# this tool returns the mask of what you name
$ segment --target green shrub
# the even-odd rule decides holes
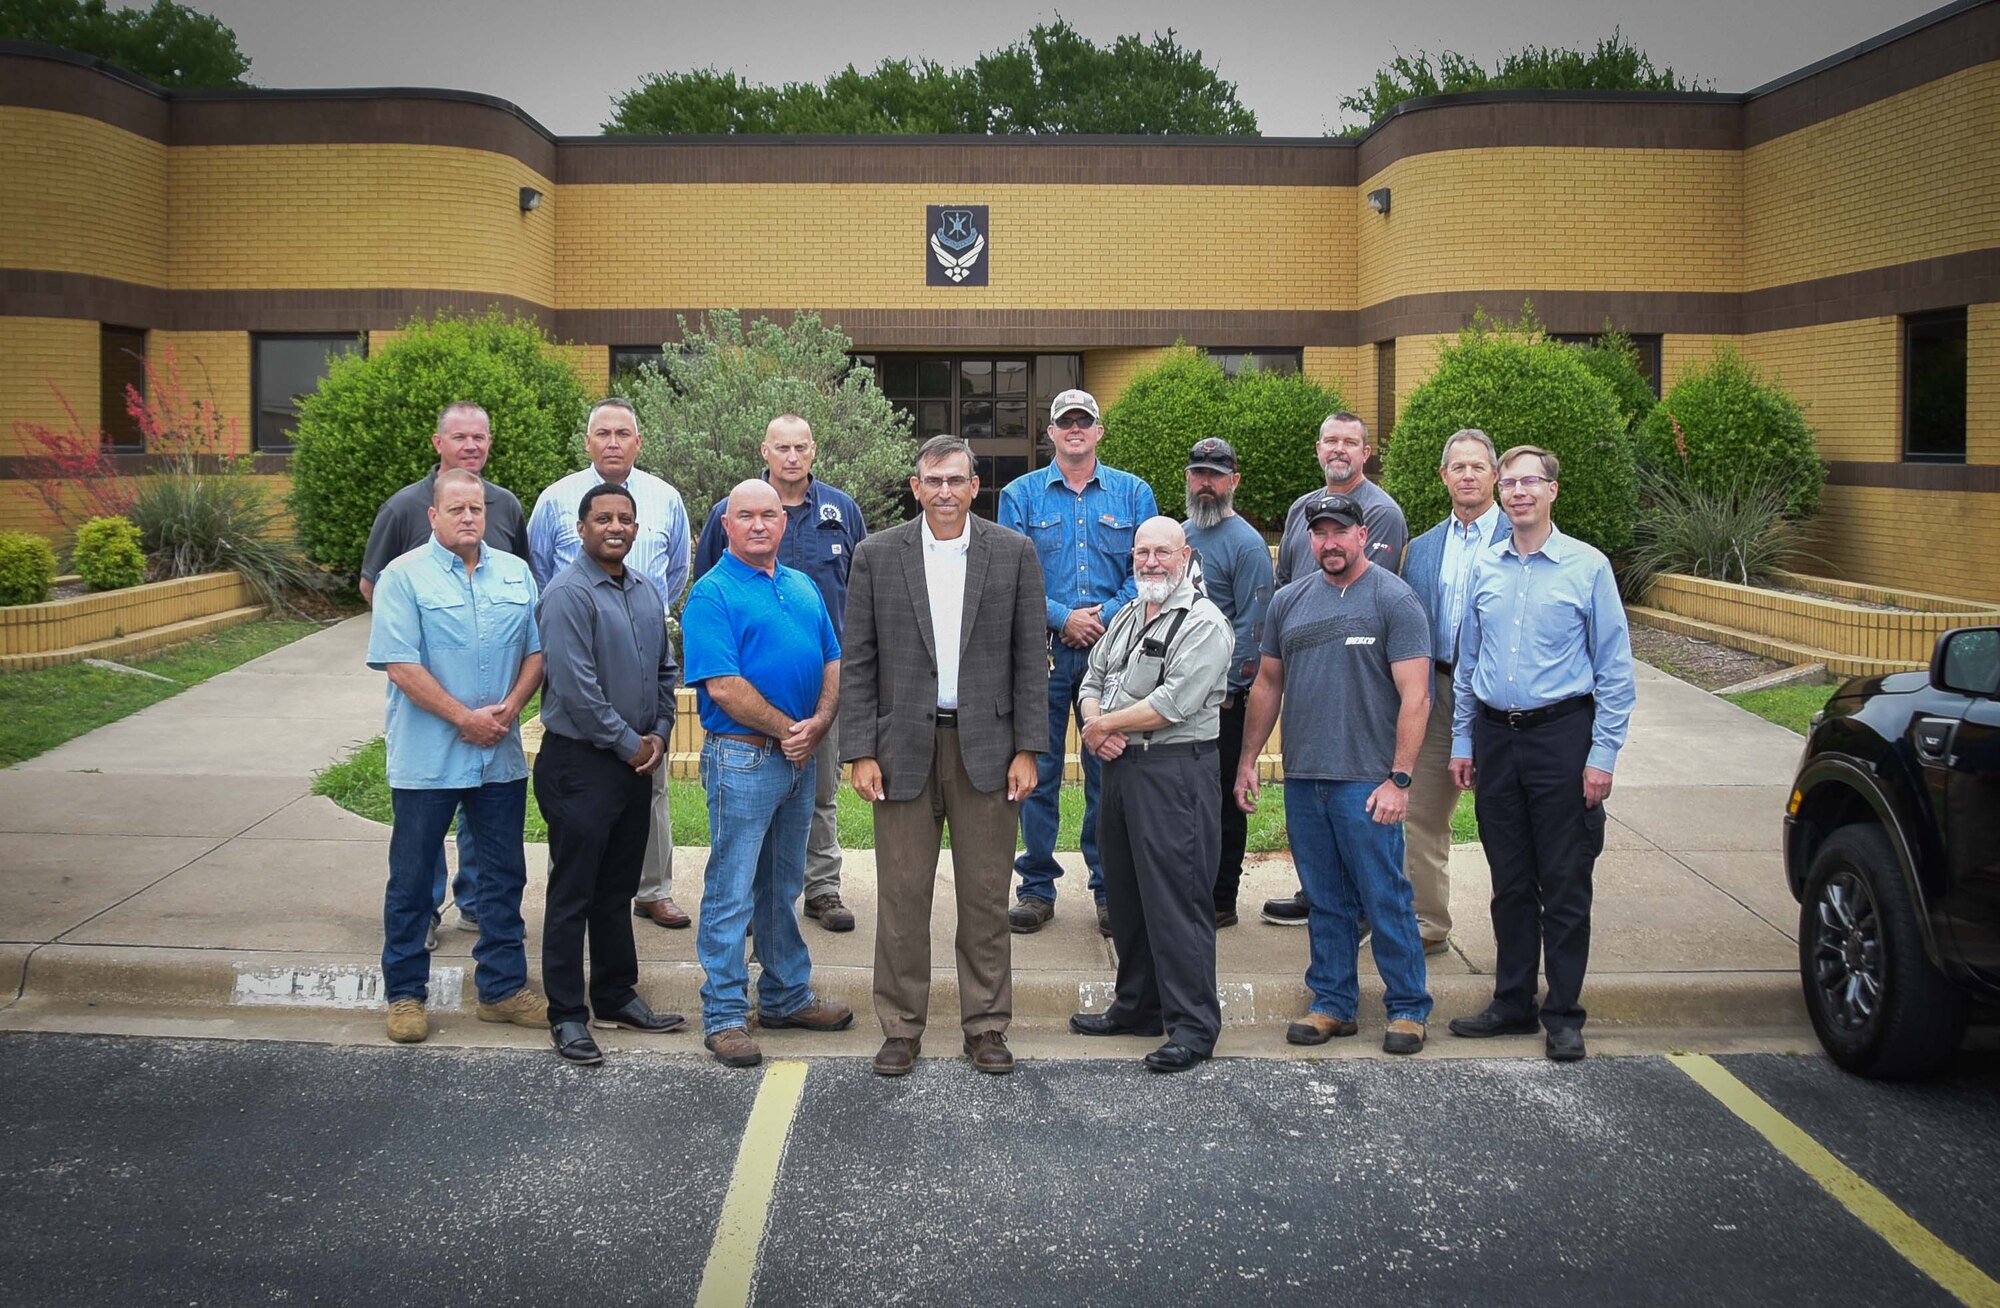
[[[45,539],[28,533],[0,532],[0,606],[39,603],[49,600],[56,571],[56,558],[53,550]]]
[[[1437,473],[1446,440],[1458,430],[1470,427],[1486,430],[1500,452],[1522,443],[1550,449],[1561,461],[1560,492],[1552,514],[1561,530],[1613,554],[1631,541],[1636,508],[1637,476],[1633,449],[1612,390],[1582,361],[1579,352],[1547,340],[1530,316],[1518,324],[1499,324],[1481,315],[1444,350],[1436,369],[1406,402],[1384,456],[1383,486],[1401,503],[1414,535],[1441,519],[1450,510],[1449,494]]]
[[[1639,600],[1654,578],[1663,573],[1680,573],[1742,584],[1756,584],[1810,556],[1803,550],[1803,527],[1786,509],[1784,488],[1768,476],[1744,475],[1722,490],[1666,476],[1650,468],[1641,470],[1642,497],[1646,507],[1635,526],[1634,543],[1621,568],[1621,585],[1629,599]]]
[[[133,586],[145,581],[146,561],[140,529],[127,517],[94,517],[76,529],[72,564],[91,591],[107,591]]]
[[[1779,385],[1767,381],[1729,345],[1723,345],[1707,366],[1681,377],[1641,426],[1638,437],[1641,460],[1663,475],[1721,495],[1739,484],[1768,485],[1779,493],[1787,513],[1801,519],[1816,513],[1826,472],[1800,406]]]
[[[513,491],[530,508],[542,488],[579,465],[587,396],[570,362],[552,350],[545,334],[532,322],[500,316],[463,317],[445,313],[432,320],[416,318],[368,358],[351,354],[337,360],[315,392],[303,399],[292,462],[292,504],[301,538],[313,558],[341,571],[358,569],[376,512],[390,494],[425,475],[438,462],[430,441],[438,413],[449,402],[466,399],[487,409],[494,438],[485,477]]]
[[[1628,433],[1636,434],[1640,425],[1658,403],[1651,384],[1641,371],[1639,354],[1630,337],[1622,332],[1608,330],[1587,345],[1572,345],[1586,366],[1611,388],[1616,399]]]

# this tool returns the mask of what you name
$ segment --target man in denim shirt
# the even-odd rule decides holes
[[[1033,933],[1054,916],[1055,879],[1063,874],[1054,852],[1059,826],[1059,798],[1065,762],[1064,742],[1092,646],[1136,592],[1129,556],[1137,526],[1158,513],[1153,491],[1141,478],[1100,464],[1095,451],[1104,434],[1098,404],[1088,392],[1070,389],[1055,397],[1047,434],[1056,452],[1053,464],[1017,478],[1000,493],[998,523],[1027,536],[1036,548],[1044,574],[1052,666],[1049,680],[1050,752],[1040,757],[1038,785],[1022,806],[1020,823],[1025,850],[1014,862],[1021,883],[1008,921],[1015,933]],[[1101,776],[1099,761],[1086,750],[1079,752],[1086,791],[1081,843],[1101,933],[1110,934],[1095,835]]]
[[[390,1040],[409,1044],[426,1039],[433,863],[454,811],[473,824],[482,867],[474,889],[479,938],[475,951],[479,1020],[540,1028],[546,1021],[546,1003],[528,987],[520,902],[525,880],[523,836],[527,770],[517,719],[541,681],[543,662],[534,614],[536,587],[526,561],[484,545],[485,494],[478,475],[453,468],[438,475],[432,512],[433,538],[382,569],[376,584],[367,662],[388,675],[385,735],[393,811],[382,959]]]

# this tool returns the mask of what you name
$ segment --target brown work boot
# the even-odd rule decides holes
[[[995,1075],[1004,1075],[1014,1071],[1015,1059],[1007,1047],[1005,1035],[998,1031],[988,1031],[965,1037],[963,1050],[977,1072]]]
[[[537,1029],[545,1028],[549,1025],[546,999],[525,987],[497,1003],[478,1002],[475,1015],[481,1022],[509,1024]]]
[[[1287,1042],[1298,1045],[1320,1045],[1335,1037],[1351,1037],[1359,1031],[1355,1021],[1337,1019],[1319,1012],[1309,1012],[1301,1019],[1288,1025],[1285,1035]]]
[[[426,1040],[428,1032],[428,1025],[424,1002],[414,998],[404,998],[391,1001],[388,1008],[386,1028],[389,1040],[399,1043],[417,1043]]]
[[[767,1030],[792,1027],[823,1032],[846,1030],[853,1020],[853,1010],[844,1004],[815,996],[812,1002],[790,1014],[779,1016],[759,1013],[759,1024]]]
[[[804,907],[805,916],[818,922],[826,930],[837,933],[853,931],[856,924],[854,914],[843,904],[838,892],[828,892],[808,898]]]
[[[691,925],[692,918],[677,906],[671,896],[650,901],[635,900],[633,904],[634,917],[650,921],[667,929],[685,929]]]
[[[760,1049],[745,1027],[729,1027],[707,1036],[703,1042],[717,1060],[730,1067],[751,1067],[760,1063],[762,1057]]]
[[[1383,1040],[1383,1051],[1392,1054],[1407,1055],[1419,1053],[1425,1045],[1426,1028],[1424,1023],[1408,1018],[1391,1020],[1388,1025]]]
[[[921,1048],[920,1038],[888,1037],[873,1060],[874,1071],[879,1075],[891,1077],[906,1075],[913,1070],[914,1060]]]

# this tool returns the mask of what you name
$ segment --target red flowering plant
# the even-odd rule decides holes
[[[26,460],[22,479],[55,522],[69,530],[92,518],[123,516],[129,512],[138,494],[134,483],[119,471],[105,431],[86,428],[71,401],[52,381],[49,385],[69,422],[66,428],[25,421],[14,424]]]

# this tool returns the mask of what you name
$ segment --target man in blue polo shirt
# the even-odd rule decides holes
[[[706,975],[701,991],[706,1047],[725,1065],[747,1067],[761,1062],[761,1052],[748,1031],[746,939],[754,928],[761,968],[758,992],[759,1021],[766,1028],[844,1029],[854,1017],[848,1006],[818,998],[810,987],[811,959],[792,908],[803,888],[805,852],[815,790],[815,753],[836,719],[840,647],[819,591],[807,576],[776,561],[787,519],[777,491],[763,481],[747,481],[734,488],[724,508],[728,553],[693,587],[682,615],[687,682],[695,686],[705,736],[701,759],[711,838],[696,950]]]
[[[848,495],[811,475],[817,448],[808,422],[789,412],[771,420],[759,450],[766,466],[765,480],[777,491],[787,519],[778,554],[779,564],[806,574],[817,586],[838,638],[844,631],[849,574],[856,545],[868,535],[859,506]],[[837,830],[837,793],[841,772],[836,731],[828,731],[817,754],[815,804],[806,856],[805,915],[833,933],[854,930],[855,917],[839,898],[842,853]],[[694,575],[698,579],[718,563],[727,548],[722,522],[726,502],[718,502],[710,513],[695,550]]]

